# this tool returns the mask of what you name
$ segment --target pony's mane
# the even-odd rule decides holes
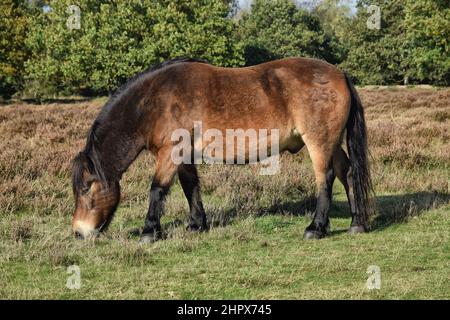
[[[73,171],[72,180],[73,190],[75,194],[79,193],[83,184],[83,173],[86,165],[90,174],[95,174],[103,185],[107,188],[108,184],[101,161],[98,145],[98,139],[96,135],[96,129],[99,125],[99,123],[96,119],[89,131],[85,148],[75,158],[73,162]]]
[[[208,64],[210,63],[204,59],[191,58],[187,57],[178,57],[167,61],[161,62],[151,66],[143,71],[138,73],[126,81],[123,85],[118,88],[109,100],[103,107],[99,117],[103,114],[108,112],[111,108],[122,96],[125,93],[134,85],[147,76],[156,71],[175,64],[180,63],[185,63],[194,62]]]
[[[104,187],[108,188],[108,182],[104,170],[99,150],[99,140],[96,133],[97,129],[101,126],[106,116],[111,110],[112,108],[121,98],[125,94],[137,83],[147,76],[156,71],[178,63],[186,63],[193,62],[209,64],[207,60],[183,57],[179,57],[156,64],[137,74],[131,78],[123,85],[119,88],[103,107],[90,129],[88,134],[85,148],[75,157],[73,162],[72,183],[74,193],[78,195],[83,185],[83,174],[85,166],[87,165],[89,172],[96,175]]]

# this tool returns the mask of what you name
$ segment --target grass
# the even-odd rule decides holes
[[[87,129],[101,106],[102,100],[53,103],[44,106],[17,104],[0,108],[0,211],[0,298],[42,298],[89,299],[94,298],[211,299],[215,298],[272,299],[448,299],[450,295],[450,89],[404,88],[392,89],[359,89],[366,109],[370,137],[377,210],[371,233],[350,236],[344,232],[350,223],[349,212],[342,186],[336,182],[331,216],[332,236],[319,241],[302,241],[302,235],[314,208],[314,181],[307,153],[282,156],[282,173],[271,177],[255,175],[256,167],[221,166],[201,167],[204,204],[213,228],[206,234],[192,234],[184,231],[188,205],[177,182],[166,204],[166,213],[162,221],[167,238],[152,245],[138,245],[137,231],[142,225],[148,201],[147,197],[153,166],[152,160],[144,153],[125,175],[122,184],[123,200],[110,229],[96,241],[81,242],[74,239],[69,227],[73,206],[70,184],[70,161],[75,153],[82,148]],[[76,291],[66,288],[67,266],[78,265],[81,271],[81,288]],[[368,267],[372,265],[380,266],[381,273],[381,290],[367,290]]]

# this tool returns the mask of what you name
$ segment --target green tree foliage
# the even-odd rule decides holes
[[[245,49],[246,63],[251,65],[274,59],[292,56],[305,56],[321,58],[325,59],[331,62],[335,61],[335,54],[330,43],[331,39],[326,35],[317,16],[304,9],[297,7],[292,0],[256,0],[252,3],[250,12],[243,14],[241,19],[238,37]]]
[[[395,84],[412,83],[449,84],[450,57],[449,52],[450,24],[450,12],[448,0],[389,0],[360,0],[358,4],[358,10],[355,18],[347,26],[346,35],[346,43],[348,55],[342,66],[362,84]],[[370,5],[380,6],[381,12],[381,23],[380,30],[367,28],[367,22],[371,15],[367,10]]]
[[[405,40],[405,30],[402,22],[404,18],[404,0],[393,0],[389,1],[381,0],[363,0],[358,2],[358,10],[356,16],[353,18],[346,31],[346,43],[348,54],[346,60],[341,66],[346,70],[362,84],[374,84],[399,83],[403,82],[406,71],[407,63],[406,58],[407,50]],[[369,5],[377,5],[381,10],[381,19],[380,28],[369,28],[367,24],[374,12],[368,12]]]
[[[140,1],[130,1],[128,6],[123,1],[112,4],[106,2],[83,0],[77,3],[80,9],[80,22],[79,29],[74,25],[70,26],[76,22],[76,13],[68,9],[73,2],[69,0],[59,0],[50,2],[50,11],[41,13],[35,18],[30,35],[27,42],[34,55],[27,64],[28,85],[29,93],[36,95],[48,95],[52,93],[62,93],[67,94],[88,89],[99,91],[111,91],[126,77],[139,70],[139,56],[133,55],[136,51],[141,52],[143,48],[140,41],[146,34],[147,30],[151,30],[151,22],[144,19],[145,10],[138,6]]]
[[[0,5],[0,95],[8,97],[18,90],[37,97],[63,94],[110,93],[132,76],[153,64],[179,56],[204,58],[219,66],[234,66],[251,65],[274,59],[293,56],[306,56],[320,58],[339,65],[362,84],[383,84],[422,83],[449,85],[450,71],[449,41],[450,37],[450,6],[448,0],[359,0],[355,15],[344,0],[323,0],[307,7],[298,0],[253,0],[249,9],[236,13],[237,0],[61,0],[3,0]],[[381,8],[381,29],[370,29],[367,24],[372,14],[366,10],[371,4]],[[68,9],[75,4],[80,8],[80,28],[68,28],[76,12]]]
[[[47,95],[53,93],[78,93],[89,89],[98,92],[111,92],[128,78],[154,63],[177,56],[193,56],[207,59],[219,65],[234,66],[243,64],[242,50],[230,40],[229,35],[234,32],[234,23],[228,17],[231,7],[231,1],[217,0],[174,1],[162,0],[158,1],[150,0],[112,1],[80,0],[76,3],[80,9],[81,18],[80,29],[68,28],[67,22],[74,13],[67,10],[74,1],[68,0],[50,1],[50,11],[42,13],[34,19],[33,27],[34,31],[28,39],[28,44],[33,53],[33,57],[27,64],[27,70],[30,93],[37,95]]]
[[[8,98],[15,92],[21,89],[23,79],[23,67],[24,63],[28,57],[29,53],[25,45],[25,41],[27,34],[30,17],[31,7],[26,2],[19,0],[3,0],[0,4],[0,95],[4,97]]]
[[[405,6],[405,19],[404,23],[406,32],[406,38],[409,52],[408,57],[408,68],[407,76],[417,82],[422,82],[439,84],[444,85],[450,85],[450,2],[447,0],[407,0]]]
[[[312,13],[316,15],[319,19],[326,35],[331,39],[330,44],[335,55],[335,62],[342,62],[345,58],[347,50],[346,41],[346,30],[351,21],[351,10],[348,1],[334,0],[322,0],[313,8]]]
[[[235,1],[216,0],[212,1],[208,0],[183,0],[173,1],[168,0],[164,1],[159,1],[151,14],[155,21],[153,39],[151,39],[155,54],[161,60],[165,60],[179,56],[188,56],[204,58],[217,65],[224,66],[239,66],[244,64],[243,56],[241,47],[234,41],[233,37],[236,27],[235,23],[229,17],[235,7]]]

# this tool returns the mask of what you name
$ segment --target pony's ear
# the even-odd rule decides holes
[[[73,183],[80,186],[82,185],[85,187],[83,188],[86,192],[89,189],[94,181],[98,180],[97,176],[94,173],[92,163],[89,159],[84,152],[80,152],[75,158],[74,163],[74,173],[75,171]]]
[[[95,173],[94,172],[92,161],[88,158],[84,152],[79,152],[78,157],[80,160],[85,170],[91,174]]]
[[[83,165],[83,166],[87,168],[88,164],[88,160],[89,161],[87,157],[84,152],[79,152],[78,155],[78,157]]]

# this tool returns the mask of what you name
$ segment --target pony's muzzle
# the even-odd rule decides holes
[[[76,221],[73,225],[72,229],[74,233],[76,239],[82,240],[90,238],[97,237],[100,231],[93,226],[81,221]]]

